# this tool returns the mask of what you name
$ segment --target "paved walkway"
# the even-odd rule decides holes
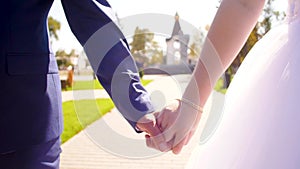
[[[132,169],[136,169],[140,168],[147,169],[152,169],[156,168],[163,169],[183,169],[187,164],[193,152],[198,145],[199,141],[204,140],[209,137],[215,126],[218,120],[219,112],[221,112],[224,96],[221,94],[214,92],[209,100],[197,132],[189,144],[183,149],[182,153],[178,155],[174,155],[171,153],[159,153],[154,150],[150,150],[150,153],[156,153],[156,157],[136,159],[122,157],[120,156],[134,157],[134,155],[141,154],[147,155],[149,153],[149,149],[145,146],[143,134],[136,134],[115,108],[113,110],[102,118],[94,123],[62,145],[61,164],[61,169]],[[182,76],[168,77],[155,77],[155,80],[146,87],[151,94],[152,100],[155,100],[155,104],[156,108],[160,108],[169,101],[180,96],[190,77],[186,75],[180,75]],[[71,98],[70,94],[63,94],[63,97],[68,98],[67,100]],[[126,143],[127,137],[131,142],[131,143]],[[96,94],[96,96],[102,97],[102,94]],[[132,141],[135,140],[136,144],[132,145]],[[114,153],[110,153],[106,150],[114,151]],[[214,107],[210,106],[214,102]],[[117,139],[113,138],[117,135]],[[96,91],[97,93],[102,91]],[[202,133],[201,138],[200,133]]]

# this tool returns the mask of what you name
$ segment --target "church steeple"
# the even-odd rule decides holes
[[[175,17],[175,21],[178,21],[179,19],[178,11],[177,13],[176,11]]]
[[[180,30],[181,32],[181,27],[179,21],[179,16],[177,12],[176,11],[175,18],[175,23],[173,28],[172,37],[176,35],[179,35]]]
[[[177,14],[177,11],[174,17],[175,21],[175,23],[173,29],[172,34],[170,38],[166,38],[167,47],[166,64],[168,65],[177,64],[182,62],[187,63],[187,55],[188,57],[187,50],[188,49],[187,45],[189,42],[189,35],[183,33],[183,32],[180,25],[178,12]]]

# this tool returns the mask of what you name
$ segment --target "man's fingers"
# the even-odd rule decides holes
[[[147,130],[150,132],[148,132],[151,137],[151,140],[160,151],[167,151],[171,149],[171,146],[167,144],[163,135],[158,127],[159,126],[155,126],[150,129]]]
[[[147,147],[159,150],[160,151],[165,152],[171,150],[171,144],[163,143],[166,144],[166,146],[164,145],[160,145],[162,144],[157,145],[154,140],[153,137],[152,137],[149,135],[145,135],[146,141],[146,143]]]
[[[161,151],[166,151],[171,149],[171,146],[168,145],[165,140],[158,125],[156,123],[156,119],[154,115],[152,114],[148,114],[146,115],[138,121],[137,126],[139,129],[147,133],[151,138],[151,144],[155,144],[156,149],[160,150]],[[150,143],[149,140],[148,142]],[[153,145],[152,147],[154,147]]]
[[[155,145],[151,139],[150,135],[145,135],[146,143],[147,147],[155,149],[158,149]]]
[[[161,130],[162,126],[162,125],[164,113],[158,112],[154,112],[156,113],[153,113],[156,119],[156,124]]]
[[[145,132],[147,132],[146,130],[150,127],[148,126],[152,127],[150,126],[155,126],[156,124],[156,120],[154,115],[152,114],[148,114],[144,115],[139,121],[138,120],[136,126],[141,130]]]

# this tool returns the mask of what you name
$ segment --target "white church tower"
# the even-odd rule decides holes
[[[173,29],[173,31],[171,37],[166,39],[167,46],[166,63],[168,65],[172,65],[182,63],[180,62],[187,63],[188,61],[187,55],[188,56],[187,52],[189,40],[189,35],[185,34],[183,34],[179,21],[179,16],[177,12],[175,15],[175,23]]]

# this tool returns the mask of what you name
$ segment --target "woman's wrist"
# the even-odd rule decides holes
[[[194,109],[198,112],[202,113],[203,111],[203,107],[195,103],[194,103],[191,101],[185,98],[180,98],[182,99],[177,99],[181,104],[185,104]]]
[[[199,59],[199,62],[194,72],[188,85],[187,86],[185,91],[182,97],[190,102],[203,108],[205,104],[213,89],[214,84],[210,84],[212,83],[209,76],[207,71],[205,67],[201,61]]]

